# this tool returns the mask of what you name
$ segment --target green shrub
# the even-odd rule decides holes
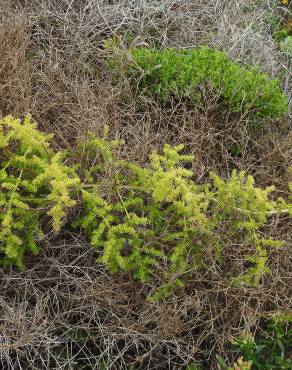
[[[242,335],[233,342],[234,351],[241,355],[240,362],[247,364],[250,367],[236,367],[241,369],[262,370],[278,370],[291,369],[292,367],[291,351],[292,345],[292,329],[290,323],[274,320],[265,323],[264,330],[254,337],[250,335]],[[223,359],[217,355],[218,363],[221,369],[231,370],[237,368],[235,367],[228,367]]]
[[[49,146],[50,136],[39,132],[28,116],[23,122],[7,116],[0,121],[0,240],[1,264],[15,263],[19,268],[23,268],[23,256],[26,251],[38,253],[37,240],[41,237],[43,221],[51,218],[53,231],[59,230],[67,210],[75,204],[81,190],[81,211],[74,223],[89,235],[92,245],[100,250],[100,261],[113,273],[122,270],[133,273],[134,278],[142,282],[149,281],[157,288],[149,299],[154,301],[167,296],[172,289],[183,286],[184,276],[194,269],[205,268],[204,255],[204,246],[211,246],[219,264],[226,248],[241,244],[250,255],[242,255],[251,267],[240,266],[237,276],[230,276],[234,284],[244,284],[250,286],[258,286],[263,275],[270,272],[267,266],[269,249],[284,243],[264,235],[261,230],[273,214],[291,212],[291,206],[283,199],[273,200],[269,197],[274,187],[263,189],[255,187],[253,177],[234,171],[229,179],[224,180],[211,172],[209,183],[198,185],[192,179],[192,172],[183,165],[192,160],[191,156],[181,154],[184,146],[172,147],[165,145],[162,154],[153,151],[148,166],[142,167],[131,162],[118,160],[115,148],[122,143],[108,140],[106,131],[104,138],[91,137],[81,145],[82,156],[77,158],[84,183],[79,185],[80,181],[73,168],[63,164],[63,153],[53,151]]]
[[[184,146],[172,147],[165,145],[162,156],[156,152],[151,153],[149,167],[143,167],[124,161],[119,161],[115,158],[114,149],[119,142],[92,138],[81,151],[93,162],[86,172],[87,183],[83,191],[83,208],[81,216],[74,224],[81,226],[91,238],[92,245],[102,251],[99,260],[113,273],[120,270],[131,271],[136,279],[142,282],[152,280],[156,286],[155,278],[162,283],[149,300],[154,301],[168,295],[170,290],[183,285],[183,276],[189,271],[195,268],[203,268],[204,245],[212,246],[218,260],[227,246],[244,245],[251,252],[246,258],[251,266],[248,270],[242,266],[242,275],[233,278],[234,283],[257,286],[264,274],[270,272],[267,266],[268,248],[280,246],[284,243],[262,236],[261,229],[272,214],[283,211],[284,201],[279,202],[271,200],[269,196],[274,187],[263,189],[255,187],[253,178],[242,172],[233,171],[229,180],[222,180],[215,174],[211,174],[210,184],[198,185],[192,180],[192,172],[184,167],[184,163],[190,161],[192,157],[181,154]]]
[[[180,50],[170,49],[158,50],[143,48],[133,49],[126,53],[122,52],[114,53],[114,57],[109,59],[109,65],[113,68],[120,70],[123,66],[120,62],[121,56],[126,56],[127,73],[139,93],[151,95],[164,102],[172,96],[178,98],[190,98],[200,103],[206,87],[213,89],[218,96],[226,103],[232,112],[250,112],[257,116],[272,118],[277,118],[287,111],[288,107],[287,99],[281,91],[278,80],[269,78],[266,74],[259,72],[258,68],[249,66],[244,67],[230,60],[225,52],[218,51],[207,47],[201,47],[190,50]],[[112,44],[108,43],[108,47],[112,47]]]
[[[280,43],[281,49],[291,56],[292,56],[292,36],[289,36],[287,37]]]
[[[63,164],[63,156],[62,152],[54,153],[49,144],[52,135],[45,135],[37,130],[35,125],[27,116],[23,122],[10,116],[0,120],[0,250],[2,257],[0,261],[1,264],[15,263],[19,268],[23,268],[23,256],[26,251],[30,251],[36,254],[39,250],[36,241],[42,236],[41,221],[46,215],[51,217],[53,230],[58,230],[67,209],[73,206],[75,202],[72,198],[70,192],[75,188],[79,181],[74,174],[73,170]]]
[[[244,360],[242,357],[240,357],[236,360],[232,366],[227,366],[224,360],[224,359],[219,356],[215,356],[217,357],[217,362],[219,369],[230,370],[250,370],[252,365],[252,362]]]

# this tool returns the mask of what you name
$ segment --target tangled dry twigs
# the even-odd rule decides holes
[[[107,123],[113,137],[124,139],[126,143],[119,155],[144,164],[153,148],[160,149],[165,142],[176,145],[183,142],[188,152],[196,157],[192,165],[197,182],[203,182],[211,169],[226,178],[234,167],[254,175],[261,187],[274,183],[282,196],[287,194],[288,168],[291,163],[291,122],[288,117],[267,127],[253,128],[247,118],[239,117],[217,109],[216,101],[210,99],[204,112],[180,102],[171,102],[168,107],[161,107],[154,101],[144,101],[144,112],[139,112],[131,102],[126,85],[113,87],[105,67],[102,39],[117,33],[138,36],[149,44],[176,47],[191,47],[204,43],[227,50],[232,58],[242,62],[260,63],[262,69],[274,75],[280,75],[283,89],[291,93],[291,75],[288,57],[277,49],[270,34],[266,16],[274,16],[278,10],[273,1],[264,0],[256,7],[245,1],[234,2],[221,0],[195,1],[168,0],[164,1],[131,1],[7,0],[0,3],[0,115],[12,114],[22,118],[28,111],[46,132],[55,132],[55,146],[70,149],[89,129],[99,133]],[[274,251],[271,260],[273,274],[267,278],[259,288],[248,289],[232,287],[226,277],[228,271],[236,267],[238,256],[234,247],[222,268],[217,266],[211,255],[206,255],[209,267],[207,271],[194,271],[186,289],[164,302],[150,304],[145,301],[145,294],[151,287],[134,282],[126,273],[110,276],[96,262],[95,251],[79,236],[68,234],[47,241],[39,258],[27,256],[25,272],[20,272],[13,268],[0,269],[1,292],[0,299],[0,368],[5,369],[125,369],[131,365],[141,369],[180,369],[192,360],[202,360],[207,369],[215,369],[214,354],[219,353],[232,360],[228,351],[230,338],[245,330],[256,331],[264,317],[270,314],[291,309],[291,243],[284,248]],[[287,219],[274,219],[270,226],[277,238],[289,239],[291,224]],[[233,144],[240,148],[240,153],[235,155],[232,151]]]

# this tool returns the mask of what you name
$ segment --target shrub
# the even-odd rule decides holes
[[[282,41],[280,45],[282,50],[284,51],[291,56],[292,56],[292,36],[289,36],[287,37]]]
[[[2,255],[1,264],[15,263],[19,268],[23,268],[23,257],[26,250],[37,254],[38,250],[37,241],[42,235],[41,222],[45,215],[51,216],[53,230],[57,231],[67,210],[75,204],[70,192],[75,188],[79,181],[73,170],[63,164],[63,156],[61,152],[56,153],[48,146],[52,135],[45,135],[37,130],[35,124],[31,122],[30,117],[26,117],[23,122],[10,116],[0,120],[0,251]]]
[[[211,246],[219,261],[225,248],[243,244],[251,254],[245,258],[250,264],[250,268],[242,268],[242,274],[233,278],[234,283],[256,286],[260,283],[262,275],[269,272],[267,265],[269,247],[283,246],[283,242],[262,235],[261,230],[272,214],[283,211],[284,201],[279,202],[269,199],[274,187],[263,189],[255,187],[253,178],[242,172],[233,171],[231,178],[225,181],[213,173],[209,184],[198,185],[192,181],[192,172],[184,167],[184,163],[190,161],[192,157],[181,154],[184,146],[172,147],[165,145],[162,156],[156,152],[151,153],[149,167],[141,167],[130,162],[119,161],[115,158],[114,149],[119,142],[102,139],[91,139],[82,150],[91,161],[90,170],[86,172],[87,183],[83,191],[83,212],[75,224],[81,226],[91,238],[92,245],[102,251],[99,260],[113,273],[122,270],[132,272],[135,278],[143,282],[151,280],[156,286],[160,280],[161,285],[149,299],[153,301],[168,295],[171,288],[183,286],[183,276],[194,268],[204,268],[203,258],[205,246]]]
[[[291,369],[292,367],[291,353],[292,337],[292,333],[291,324],[276,320],[266,322],[263,331],[254,337],[250,335],[242,335],[233,342],[234,351],[240,354],[241,356],[235,365],[238,366],[233,369],[250,369],[254,370],[283,369]],[[233,368],[228,367],[223,359],[219,355],[217,357],[220,368],[228,370]],[[238,364],[239,360],[241,364],[245,364],[250,367],[239,367]]]
[[[154,301],[167,296],[172,289],[183,286],[184,277],[193,270],[206,268],[204,258],[205,248],[211,249],[219,264],[226,248],[242,245],[245,254],[237,276],[229,276],[234,284],[244,284],[250,286],[258,286],[263,275],[270,272],[267,266],[269,248],[280,246],[284,243],[264,235],[261,230],[271,215],[282,212],[287,213],[292,209],[283,199],[273,200],[269,197],[274,187],[263,189],[255,187],[253,178],[242,172],[233,171],[231,177],[225,181],[212,172],[209,183],[198,185],[192,179],[192,172],[185,168],[185,164],[192,160],[191,156],[182,154],[183,145],[173,147],[165,144],[162,155],[153,151],[148,168],[131,162],[119,160],[114,150],[121,142],[108,140],[106,131],[104,138],[91,137],[81,145],[82,152],[80,173],[85,183],[78,185],[80,181],[73,168],[63,164],[63,152],[55,153],[49,146],[50,136],[39,132],[28,116],[23,122],[8,116],[0,121],[0,152],[1,158],[0,191],[0,246],[3,257],[1,264],[13,263],[22,268],[25,251],[38,252],[37,239],[41,237],[43,220],[51,218],[53,231],[59,230],[67,210],[75,204],[77,196],[74,192],[82,189],[81,212],[74,224],[81,227],[90,236],[92,245],[102,251],[99,260],[113,273],[122,270],[133,273],[134,278],[142,282],[151,281],[157,288],[149,299]],[[246,260],[251,267],[243,266]]]
[[[277,118],[288,110],[287,99],[280,89],[278,79],[270,79],[266,74],[260,72],[257,67],[248,66],[244,67],[230,60],[225,52],[219,51],[206,47],[202,47],[190,50],[181,50],[169,49],[159,50],[143,48],[132,49],[127,54],[127,75],[132,78],[133,84],[141,94],[153,95],[164,103],[172,96],[176,98],[190,98],[197,101],[201,100],[206,87],[211,86],[227,105],[232,112],[250,112],[257,116],[272,118]],[[115,58],[111,58],[109,63],[112,68],[121,69],[121,65],[118,61],[123,52],[115,53]],[[108,47],[114,45],[108,42]]]
[[[250,361],[245,361],[242,356],[237,359],[233,364],[232,366],[227,366],[226,362],[225,361],[221,356],[217,355],[216,354],[217,364],[219,369],[229,370],[250,370],[252,367],[252,362]]]

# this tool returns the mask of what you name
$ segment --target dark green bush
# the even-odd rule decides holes
[[[171,96],[178,98],[191,98],[199,102],[202,98],[207,87],[213,89],[218,96],[226,103],[232,112],[250,112],[254,115],[261,117],[277,118],[287,111],[288,107],[287,99],[281,90],[277,79],[270,79],[267,75],[260,72],[257,67],[246,66],[244,67],[230,60],[225,52],[219,51],[206,47],[202,47],[191,50],[180,50],[170,49],[158,50],[143,48],[132,49],[127,54],[127,72],[138,92],[154,96],[165,103]],[[123,52],[119,52],[108,62],[112,67],[117,69],[121,68],[121,64],[117,62]]]
[[[292,334],[291,319],[287,322],[274,319],[265,323],[263,330],[254,337],[250,335],[242,335],[233,342],[234,351],[240,355],[244,362],[251,364],[250,370],[277,370],[292,369]],[[217,356],[221,369],[232,370],[240,367],[228,367],[223,359],[219,356]]]

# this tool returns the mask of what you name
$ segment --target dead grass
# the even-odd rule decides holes
[[[92,248],[82,241],[70,238],[66,241],[46,246],[40,258],[26,261],[27,267],[26,271],[21,273],[13,269],[1,270],[2,295],[1,300],[1,361],[3,369],[79,369],[82,365],[89,369],[98,369],[103,360],[109,369],[121,369],[132,364],[138,369],[178,369],[192,360],[202,360],[207,369],[215,368],[214,353],[222,353],[232,361],[232,355],[228,351],[230,339],[245,330],[255,332],[263,318],[291,307],[291,294],[289,282],[291,278],[289,251],[284,249],[275,252],[272,259],[273,275],[267,278],[258,289],[235,288],[231,286],[228,277],[228,271],[233,264],[235,270],[240,257],[235,248],[228,251],[229,255],[224,264],[219,265],[212,260],[211,254],[206,256],[209,268],[204,271],[194,271],[186,289],[170,297],[167,301],[149,305],[145,300],[145,295],[151,287],[135,282],[126,274],[118,274],[112,278],[101,267],[96,265]]]
[[[56,133],[61,145],[65,146],[77,136],[90,128],[100,127],[105,123],[111,123],[116,113],[116,93],[109,84],[104,63],[104,54],[101,49],[103,40],[114,33],[121,34],[127,33],[153,45],[180,47],[192,47],[203,43],[227,50],[232,58],[241,62],[259,63],[261,67],[272,75],[279,75],[284,89],[289,96],[291,92],[291,75],[289,61],[277,48],[271,36],[269,18],[277,16],[277,8],[272,0],[261,1],[257,7],[247,0],[237,2],[212,0],[195,2],[178,0],[157,1],[114,1],[57,1],[41,0],[25,1],[7,0],[1,4],[0,10],[2,17],[0,37],[1,47],[1,66],[0,75],[2,92],[0,106],[2,115],[13,113],[18,116],[30,112],[43,128]],[[124,36],[125,42],[130,42],[130,36]],[[129,113],[134,107],[129,106],[125,113]]]
[[[291,92],[290,60],[275,47],[266,18],[277,13],[274,1],[264,0],[256,7],[249,1],[200,0],[134,1],[7,0],[0,3],[0,115],[12,114],[21,117],[29,112],[45,131],[55,133],[54,146],[69,149],[90,130],[100,133],[105,124],[109,124],[111,136],[126,140],[119,155],[146,164],[149,153],[155,148],[159,150],[165,142],[176,145],[184,142],[187,152],[194,155],[193,167],[196,181],[204,182],[212,169],[226,178],[233,168],[243,169],[254,175],[260,186],[275,184],[279,190],[278,195],[287,196],[288,169],[291,164],[291,121],[288,117],[264,127],[254,127],[246,117],[239,117],[217,109],[216,100],[209,100],[204,111],[180,102],[172,102],[165,108],[150,100],[143,100],[143,110],[139,111],[133,103],[126,82],[114,88],[105,66],[105,57],[101,41],[112,34],[128,32],[153,45],[180,47],[192,47],[202,43],[228,50],[231,57],[241,62],[259,62],[262,69],[280,77],[285,91]],[[172,296],[165,302],[150,304],[144,300],[151,287],[134,282],[126,273],[110,277],[95,261],[94,253],[86,242],[75,235],[61,235],[55,240],[49,240],[38,258],[28,256],[24,273],[8,267],[0,270],[1,293],[0,302],[0,362],[3,369],[82,369],[100,369],[102,360],[108,369],[126,369],[131,363],[138,369],[180,369],[192,360],[203,360],[206,369],[215,369],[214,354],[219,353],[232,357],[228,351],[230,338],[245,330],[256,331],[267,314],[291,309],[291,242],[290,237],[291,223],[286,219],[274,219],[269,227],[278,238],[288,240],[287,247],[274,252],[270,262],[273,272],[258,289],[233,288],[229,285],[228,274],[240,266],[242,256],[236,248],[226,251],[225,264],[217,265],[210,252],[206,253],[207,271],[194,271],[186,289]],[[239,155],[232,154],[231,147],[236,144],[240,149]]]

